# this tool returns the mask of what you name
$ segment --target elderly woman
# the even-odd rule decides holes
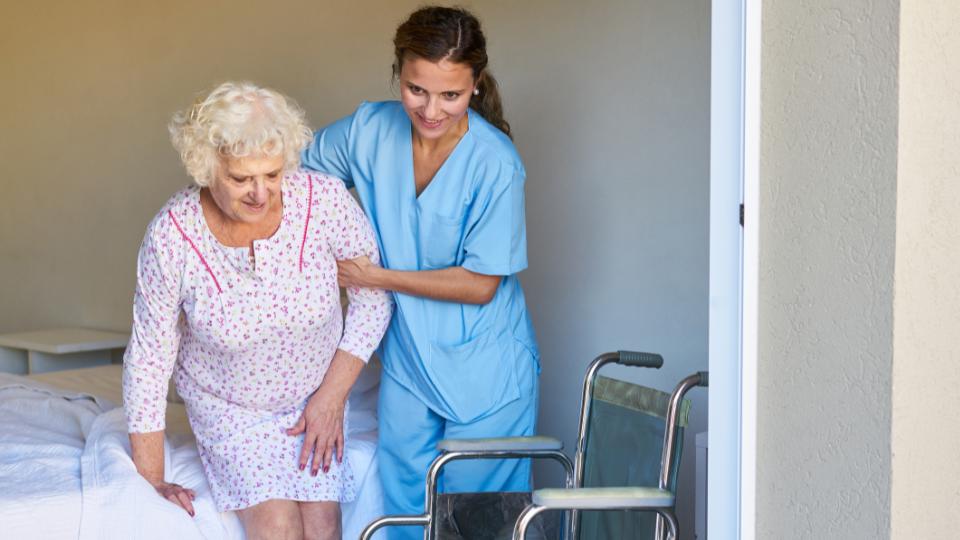
[[[164,480],[163,437],[166,388],[172,374],[185,405],[215,502],[221,511],[238,510],[248,538],[339,538],[339,503],[354,499],[355,486],[349,463],[343,459],[345,403],[349,390],[388,325],[391,308],[389,296],[380,289],[348,288],[349,307],[344,321],[337,279],[337,261],[365,256],[380,261],[370,224],[338,178],[298,171],[299,155],[312,137],[300,109],[282,94],[246,83],[225,83],[172,120],[170,127],[173,142],[195,184],[176,193],[150,223],[139,253],[132,337],[124,359],[124,396],[134,464],[159,494],[193,515],[193,490]]]

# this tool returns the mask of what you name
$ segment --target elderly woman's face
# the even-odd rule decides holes
[[[284,157],[280,155],[275,157],[265,156],[221,159],[221,164],[213,182],[209,186],[210,193],[219,208],[228,219],[249,223],[257,223],[266,217],[281,204],[280,186],[285,162]]]
[[[402,104],[418,135],[426,139],[436,139],[445,135],[464,118],[468,109],[472,93],[475,87],[472,70],[468,64],[454,63],[444,60],[436,63],[417,57],[404,60],[399,77]]]

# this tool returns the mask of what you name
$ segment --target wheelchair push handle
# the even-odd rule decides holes
[[[696,374],[699,376],[699,380],[696,386],[703,387],[709,387],[709,371],[701,371]]]
[[[615,361],[619,364],[627,366],[653,368],[658,369],[662,367],[664,360],[660,354],[622,350],[617,352]]]

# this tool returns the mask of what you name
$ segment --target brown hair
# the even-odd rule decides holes
[[[450,62],[468,64],[472,70],[479,94],[471,96],[470,106],[490,123],[512,138],[510,127],[504,118],[497,82],[486,68],[488,62],[485,39],[476,17],[463,8],[428,6],[416,10],[397,29],[394,40],[395,50],[395,60],[392,68],[394,77],[398,77],[404,60],[412,55],[435,63],[445,59]]]

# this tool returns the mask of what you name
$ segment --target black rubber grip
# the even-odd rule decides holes
[[[700,380],[698,386],[703,387],[709,387],[709,372],[705,371],[702,371],[697,373],[700,377]]]
[[[664,361],[662,356],[658,354],[652,353],[629,351],[618,351],[619,357],[617,361],[619,364],[636,367],[661,368]]]

